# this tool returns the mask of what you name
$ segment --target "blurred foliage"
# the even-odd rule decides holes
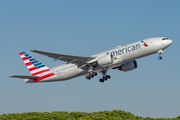
[[[112,111],[103,111],[90,113],[82,112],[71,112],[69,113],[64,111],[60,112],[61,111],[55,111],[51,113],[47,112],[42,112],[44,113],[38,112],[20,113],[6,114],[0,115],[0,120],[180,120],[180,116],[176,118],[158,118],[154,119],[149,117],[143,118],[139,116],[135,116],[129,112],[127,112],[119,110],[114,110]]]

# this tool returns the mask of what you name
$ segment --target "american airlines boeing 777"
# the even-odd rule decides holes
[[[50,57],[55,59],[53,60],[61,60],[66,62],[67,63],[50,69],[46,66],[25,52],[21,52],[19,53],[21,57],[31,74],[32,75],[11,75],[10,77],[25,79],[25,83],[47,82],[60,81],[68,80],[77,77],[81,76],[86,75],[86,79],[90,80],[92,78],[97,75],[98,72],[103,74],[101,75],[103,75],[101,79],[99,79],[100,82],[104,82],[112,76],[106,74],[109,69],[117,69],[125,72],[133,70],[137,68],[137,63],[135,59],[141,58],[152,54],[158,53],[160,61],[162,58],[161,54],[163,53],[166,48],[172,44],[172,40],[169,39],[165,37],[153,37],[155,38],[150,38],[143,40],[130,44],[123,46],[118,46],[117,48],[100,53],[89,57],[79,56],[67,55],[47,52],[36,50],[32,50],[30,51],[35,52]]]

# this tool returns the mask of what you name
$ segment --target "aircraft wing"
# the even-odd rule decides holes
[[[54,58],[54,60],[59,60],[64,61],[68,63],[71,63],[81,66],[85,64],[86,64],[94,59],[95,59],[95,57],[91,57],[77,56],[70,55],[60,54],[47,52],[36,50],[30,50],[33,52],[48,56],[49,57]]]
[[[34,79],[39,78],[39,76],[35,76],[25,75],[12,75],[8,77],[11,77],[23,79]]]

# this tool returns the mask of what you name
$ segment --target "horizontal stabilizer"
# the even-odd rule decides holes
[[[39,76],[35,76],[23,75],[12,75],[8,77],[11,77],[23,79],[35,79],[39,78]]]

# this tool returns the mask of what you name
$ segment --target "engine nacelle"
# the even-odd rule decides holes
[[[137,68],[137,64],[136,60],[132,60],[134,61],[127,62],[120,66],[119,69],[120,70],[125,72],[133,70]]]
[[[112,55],[105,55],[105,56],[98,58],[97,62],[99,66],[100,64],[101,66],[104,65],[110,64],[114,62],[114,56]]]

